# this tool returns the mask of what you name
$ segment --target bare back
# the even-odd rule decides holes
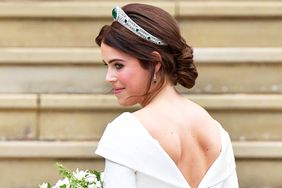
[[[153,137],[153,138],[157,139],[162,147],[176,164],[188,183],[193,188],[198,187],[199,184],[208,170],[220,153],[221,147],[220,133],[216,125],[216,123],[203,108],[194,103],[187,100],[183,103],[171,105],[178,110],[174,110],[171,108],[163,108],[156,110],[155,107],[151,108],[144,108],[134,113],[134,114]]]

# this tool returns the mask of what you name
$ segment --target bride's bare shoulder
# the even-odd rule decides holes
[[[196,111],[194,115],[190,125],[191,126],[190,128],[196,136],[198,142],[200,147],[205,154],[205,155],[210,157],[212,159],[216,158],[219,154],[221,149],[221,137],[219,127],[217,126],[217,122],[212,118],[206,110],[200,107]]]

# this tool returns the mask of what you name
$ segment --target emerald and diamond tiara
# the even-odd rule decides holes
[[[133,33],[146,40],[156,44],[159,45],[167,45],[163,41],[156,37],[152,35],[146,31],[132,20],[120,7],[116,6],[112,11],[112,16],[115,21],[119,21],[118,22],[129,30],[133,32]]]

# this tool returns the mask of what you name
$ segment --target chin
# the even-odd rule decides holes
[[[138,104],[138,101],[127,99],[125,100],[118,100],[118,103],[122,106],[124,107],[128,107]]]

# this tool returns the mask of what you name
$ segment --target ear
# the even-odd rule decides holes
[[[162,59],[160,54],[158,53],[160,52],[154,51],[153,50],[152,54],[155,58],[156,60],[155,69],[155,73],[156,73],[160,70]]]

